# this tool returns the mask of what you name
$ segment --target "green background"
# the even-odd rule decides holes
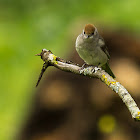
[[[138,0],[120,0],[116,1],[110,0],[97,1],[83,0],[50,0],[33,0],[1,0],[0,3],[0,78],[0,140],[10,140],[17,132],[24,119],[33,95],[36,90],[35,85],[41,68],[43,63],[39,58],[34,56],[35,54],[40,53],[43,48],[49,49],[57,55],[66,58],[69,51],[73,49],[76,37],[80,32],[85,23],[94,23],[107,27],[114,29],[124,28],[137,34],[140,32],[140,7],[139,9],[140,1]],[[73,42],[68,45],[67,42]]]

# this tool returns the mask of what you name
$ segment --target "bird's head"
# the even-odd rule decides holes
[[[97,31],[96,27],[92,24],[86,24],[84,29],[83,32],[84,38],[92,38],[97,35]]]

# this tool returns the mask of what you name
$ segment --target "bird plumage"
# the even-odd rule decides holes
[[[115,78],[115,76],[111,70],[108,62],[110,58],[110,56],[108,52],[108,50],[105,44],[104,40],[99,34],[96,27],[94,25],[90,24],[86,24],[82,34],[79,35],[76,40],[76,49],[79,55],[87,64],[101,67],[103,69],[107,72],[114,78]]]

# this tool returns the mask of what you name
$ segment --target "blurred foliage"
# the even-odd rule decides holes
[[[15,134],[27,111],[27,107],[32,99],[31,91],[33,93],[39,72],[42,66],[42,61],[33,55],[40,52],[42,48],[50,49],[57,55],[61,56],[66,56],[70,50],[74,47],[74,43],[71,47],[67,48],[66,49],[68,40],[73,40],[70,38],[68,38],[69,32],[76,36],[80,32],[75,32],[76,26],[74,27],[75,24],[82,26],[86,23],[93,21],[97,23],[104,24],[104,26],[115,28],[124,28],[135,32],[136,33],[140,31],[140,17],[139,19],[140,7],[139,9],[140,1],[138,0],[117,0],[119,1],[107,0],[100,1],[88,0],[47,0],[1,0],[0,3],[0,68],[1,78],[0,83],[1,87],[0,98],[0,140],[11,140],[11,136]],[[82,20],[84,22],[78,22]],[[72,31],[68,30],[71,29]]]
[[[99,119],[98,126],[100,131],[104,133],[112,133],[110,132],[114,131],[116,123],[115,120],[114,116],[109,115],[105,115],[103,116]]]

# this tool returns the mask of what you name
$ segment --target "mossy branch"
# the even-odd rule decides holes
[[[61,70],[74,73],[75,74],[83,75],[95,78],[98,78],[103,82],[110,88],[120,96],[120,97],[127,107],[131,114],[133,119],[137,120],[135,121],[140,121],[140,112],[139,108],[138,108],[136,103],[129,93],[119,82],[114,79],[107,73],[103,70],[96,67],[90,67],[92,66],[83,69],[83,68],[78,65],[73,63],[69,61],[66,61],[56,56],[49,50],[43,49],[41,53],[39,54],[37,54],[37,56],[41,56],[41,58],[44,62],[42,70],[40,75],[36,86],[38,85],[40,81],[43,74],[47,68],[49,66],[53,66]]]

